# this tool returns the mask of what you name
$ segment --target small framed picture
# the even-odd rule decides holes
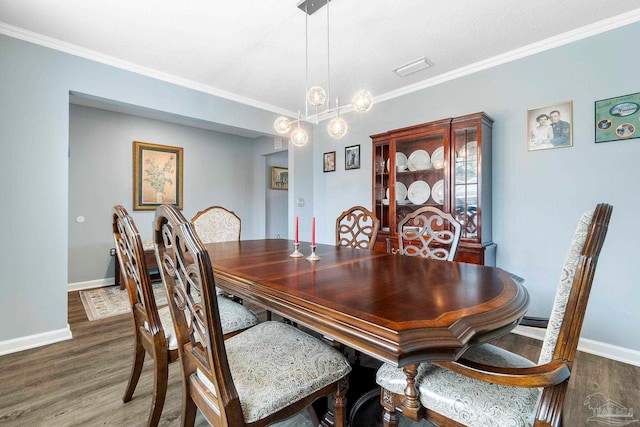
[[[271,189],[280,190],[288,190],[288,168],[282,167],[273,166],[271,169],[272,173],[271,180]]]
[[[358,169],[360,168],[360,145],[350,146],[345,148],[345,170]]]
[[[529,151],[534,151],[555,148],[572,147],[572,101],[567,101],[561,103],[528,109],[527,114],[527,145]]]
[[[335,161],[336,157],[336,153],[337,152],[333,151],[332,152],[328,152],[324,153],[323,158],[323,172],[331,172],[336,170]]]
[[[621,140],[625,139],[640,138],[640,93],[633,94],[595,101],[595,143]]]

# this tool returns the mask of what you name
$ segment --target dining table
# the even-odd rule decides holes
[[[205,245],[211,260],[216,286],[230,294],[257,305],[318,333],[340,347],[346,346],[376,359],[403,368],[407,383],[401,405],[409,417],[417,420],[424,409],[421,405],[415,383],[419,363],[456,360],[469,348],[502,336],[512,330],[524,315],[529,301],[528,293],[521,283],[516,283],[508,272],[496,267],[438,260],[322,244],[314,245],[282,239],[261,239],[211,243]],[[371,398],[379,388],[374,388],[357,399],[356,406]],[[352,418],[358,408],[352,407]]]
[[[205,244],[211,259],[216,285],[223,290],[315,331],[330,339],[382,361],[401,367],[429,361],[453,361],[469,348],[505,334],[514,328],[525,313],[529,299],[526,289],[514,281],[506,271],[495,267],[414,257],[321,244],[316,245],[315,253],[320,259],[313,262],[305,258],[312,253],[308,242],[299,242],[300,251],[306,256],[291,257],[294,247],[293,241],[282,239],[259,239]]]

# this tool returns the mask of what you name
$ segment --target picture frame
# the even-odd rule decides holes
[[[336,170],[336,153],[337,152],[334,151],[330,152],[325,152],[323,155],[323,172],[332,172]]]
[[[351,170],[360,168],[360,145],[352,145],[354,146],[349,146],[345,148],[345,170]]]
[[[595,115],[594,114],[595,143],[624,140],[636,138],[640,138],[640,93],[631,94],[595,101],[594,105]]]
[[[271,166],[271,189],[278,190],[288,190],[288,168],[276,166]]]
[[[137,141],[133,141],[133,210],[154,210],[162,204],[170,204],[179,209],[183,209],[183,147],[169,146]]]
[[[527,147],[529,151],[535,151],[556,148],[572,147],[572,100],[540,107],[531,108],[527,110]]]

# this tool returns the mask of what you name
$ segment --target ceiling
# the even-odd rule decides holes
[[[305,73],[305,13],[296,7],[298,0],[243,1],[235,0],[193,0],[186,2],[171,0],[0,0],[0,32],[151,76],[291,116],[304,109]],[[584,37],[640,20],[640,0],[360,0],[333,0],[329,5],[331,98],[340,97],[344,106],[358,89],[368,88],[379,101]],[[327,87],[327,6],[308,17],[308,86],[319,85]],[[398,77],[392,69],[425,55],[435,66],[405,77]]]

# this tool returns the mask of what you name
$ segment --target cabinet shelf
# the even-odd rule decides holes
[[[457,261],[485,264],[495,264],[495,246],[491,240],[491,178],[490,161],[482,166],[482,158],[491,159],[491,130],[493,121],[484,112],[453,118],[449,118],[372,135],[373,187],[373,204],[376,215],[380,221],[380,232],[375,245],[375,250],[388,250],[397,249],[397,225],[407,213],[425,206],[435,206],[454,215],[464,227],[456,257]],[[381,199],[385,194],[393,200],[397,183],[402,183],[407,189],[416,181],[425,181],[432,191],[437,183],[438,200],[443,193],[442,203],[436,203],[431,197],[423,204],[405,203],[382,203]],[[426,151],[431,157],[435,151],[445,167],[417,170],[397,170],[396,160],[403,166],[416,150]],[[414,158],[425,155],[419,151]]]

